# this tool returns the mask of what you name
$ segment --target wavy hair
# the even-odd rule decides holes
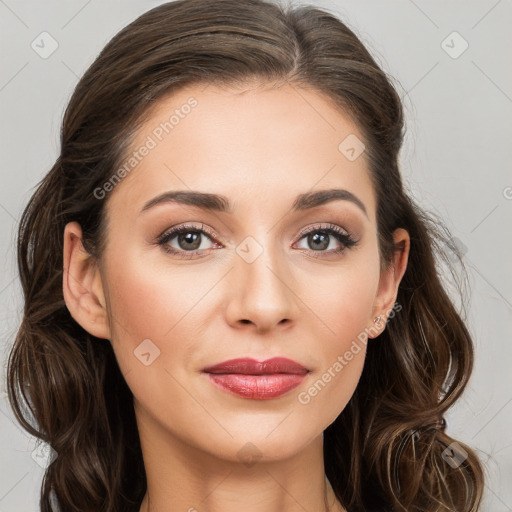
[[[367,161],[376,196],[380,268],[387,268],[395,251],[392,234],[397,227],[407,229],[411,240],[408,266],[398,289],[397,301],[402,307],[379,337],[368,345],[365,365],[357,388],[344,410],[324,432],[325,471],[341,504],[352,512],[392,510],[398,512],[477,512],[484,486],[483,467],[474,450],[445,433],[443,416],[463,392],[473,368],[474,347],[464,319],[443,285],[439,262],[444,262],[455,276],[453,262],[456,255],[467,279],[465,267],[442,221],[416,204],[404,189],[397,160],[404,136],[403,107],[395,86],[351,29],[331,12],[310,6],[284,6],[265,0],[176,0],[151,9],[125,27],[111,39],[78,82],[63,116],[58,159],[36,188],[20,219],[17,244],[18,266],[24,300],[23,317],[8,359],[8,397],[17,419],[26,431],[51,446],[57,454],[45,470],[39,503],[42,512],[63,511],[138,512],[147,484],[131,393],[118,366],[111,345],[89,334],[71,317],[63,298],[63,236],[65,224],[75,220],[82,226],[84,247],[95,258],[102,258],[106,239],[105,205],[109,196],[100,201],[94,191],[108,180],[124,160],[134,136],[158,100],[190,84],[244,85],[252,81],[273,81],[316,89],[356,123],[365,139]],[[460,281],[457,289],[464,300]]]

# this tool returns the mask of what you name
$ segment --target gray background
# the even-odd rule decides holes
[[[475,371],[465,394],[448,416],[448,433],[476,448],[486,466],[487,481],[482,512],[512,512],[512,389],[511,385],[512,247],[510,232],[512,212],[512,174],[510,170],[512,147],[512,74],[510,64],[512,9],[511,0],[467,1],[383,0],[319,1],[308,2],[335,12],[359,35],[384,69],[395,77],[405,105],[408,131],[402,154],[402,172],[408,188],[423,207],[442,216],[463,253],[470,273],[471,299],[468,324],[476,343]],[[46,174],[58,155],[60,124],[63,110],[78,79],[109,39],[120,29],[144,11],[164,2],[144,0],[116,1],[80,0],[54,1],[0,0],[0,142],[0,245],[2,270],[0,274],[0,461],[0,512],[36,512],[46,452],[37,455],[35,441],[16,426],[5,393],[5,360],[21,318],[22,304],[15,262],[14,242],[18,219],[37,182]],[[58,49],[47,58],[42,58],[30,45],[45,30],[57,41]]]

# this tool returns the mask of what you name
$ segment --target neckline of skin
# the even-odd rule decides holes
[[[324,503],[326,507],[326,512],[338,512],[333,507],[337,506],[338,504],[336,496],[329,481],[325,474],[325,478],[324,497]],[[327,500],[328,488],[330,488],[333,492],[333,500],[330,506],[327,504]],[[152,512],[150,505],[150,496],[148,490],[147,495],[147,503],[146,512]],[[340,508],[340,512],[348,512],[344,508]]]

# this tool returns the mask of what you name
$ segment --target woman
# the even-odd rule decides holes
[[[474,451],[446,434],[443,416],[463,392],[473,368],[472,337],[441,284],[434,255],[447,240],[440,223],[414,204],[403,187],[397,162],[403,136],[402,104],[392,84],[351,30],[331,14],[313,7],[283,8],[264,0],[178,0],[150,10],[113,37],[77,85],[63,119],[60,156],[29,202],[20,223],[18,257],[26,310],[8,362],[9,401],[24,428],[50,445],[55,453],[42,481],[41,510],[120,511],[372,511],[477,511],[483,491],[483,469]]]

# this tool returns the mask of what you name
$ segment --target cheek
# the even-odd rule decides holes
[[[165,389],[167,393],[172,389],[179,394],[181,388],[171,376],[183,382],[194,363],[194,354],[200,353],[204,317],[209,313],[203,313],[206,302],[213,305],[213,297],[218,291],[215,285],[219,278],[218,274],[210,269],[200,272],[177,265],[157,266],[152,264],[135,251],[131,256],[128,250],[124,250],[122,259],[111,256],[106,278],[112,330],[112,345],[119,365],[128,385],[134,394],[143,403],[153,403],[157,401],[155,391]]]
[[[311,354],[311,358],[321,362],[305,388],[300,390],[296,397],[299,409],[308,417],[315,417],[323,429],[327,428],[339,415],[347,405],[356,389],[363,370],[368,339],[367,335],[368,319],[368,313],[372,304],[372,296],[356,293],[350,296],[342,296],[341,292],[337,300],[331,297],[331,301],[326,302],[325,307],[320,309],[323,313],[326,322],[334,333],[327,336],[322,340],[318,340],[318,344]]]
[[[185,381],[183,363],[189,356],[192,344],[196,337],[194,333],[195,323],[191,323],[187,314],[191,308],[211,286],[206,283],[199,289],[191,283],[192,272],[184,273],[183,269],[165,273],[150,265],[145,265],[143,258],[125,257],[110,267],[107,280],[110,284],[108,296],[111,317],[113,350],[127,384],[138,403],[143,404],[144,409],[152,411],[153,417],[159,418],[169,424],[173,421],[171,412],[178,417],[186,417],[186,407],[190,405],[190,397],[178,383]],[[170,398],[173,405],[169,408]]]
[[[329,279],[329,287],[310,285],[307,296],[309,303],[315,305],[314,310],[324,327],[322,338],[312,350],[311,357],[322,361],[322,366],[318,368],[308,387],[297,396],[298,403],[305,407],[309,414],[320,417],[325,429],[340,414],[354,393],[363,369],[368,339],[368,329],[371,325],[371,315],[378,283],[378,262],[373,258],[361,258],[357,264],[341,269]]]
[[[141,257],[125,257],[122,261],[110,267],[107,279],[109,286],[109,300],[116,342],[135,348],[133,344],[141,343],[145,339],[162,340],[172,338],[174,334],[188,328],[187,315],[194,306],[198,304],[214,283],[214,276],[205,276],[179,266],[175,268],[158,268],[146,261]]]
[[[304,295],[313,312],[325,327],[322,332],[326,334],[325,343],[321,346],[326,346],[333,350],[343,350],[346,344],[356,337],[368,327],[378,287],[378,263],[374,258],[361,258],[354,259],[348,264],[335,270],[329,268],[329,273],[319,280],[310,279],[308,283],[304,288]]]
[[[183,294],[183,287],[177,275],[175,280],[158,272],[154,267],[145,264],[143,258],[129,257],[125,251],[123,258],[116,259],[113,255],[109,261],[116,261],[109,266],[107,277],[109,310],[111,325],[113,347],[121,369],[126,377],[129,373],[132,379],[143,370],[147,363],[158,362],[165,349],[163,341],[167,337],[172,336],[173,332],[187,324],[179,321],[186,313]]]

